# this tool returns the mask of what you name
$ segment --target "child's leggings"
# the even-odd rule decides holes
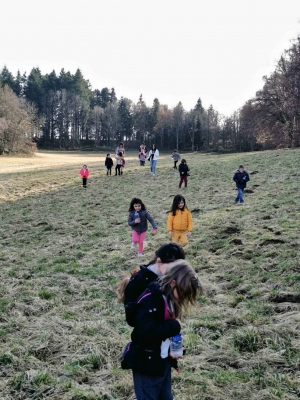
[[[132,242],[134,243],[138,243],[138,253],[143,253],[143,243],[146,235],[146,231],[141,233],[139,233],[134,230],[132,230]]]
[[[187,186],[187,176],[181,175],[180,178],[179,187],[180,189],[183,182],[184,180],[185,186],[186,188]]]
[[[180,243],[181,247],[182,247],[186,246],[188,242],[187,238],[186,231],[181,231],[173,230],[172,233],[172,242],[179,243]]]

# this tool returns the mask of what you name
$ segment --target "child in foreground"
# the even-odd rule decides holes
[[[165,274],[167,269],[171,266],[174,261],[179,260],[185,260],[185,254],[182,248],[176,243],[170,242],[162,245],[156,250],[154,258],[147,264],[139,267],[130,272],[130,274],[117,283],[114,289],[118,297],[118,301],[124,303],[126,321],[130,326],[134,327],[135,312],[135,308],[134,304],[142,293],[146,290],[151,282],[159,280],[157,279]]]
[[[132,240],[131,249],[134,249],[136,244],[138,244],[138,257],[143,256],[144,241],[148,227],[147,220],[150,222],[153,228],[153,234],[156,234],[157,230],[157,226],[154,220],[147,210],[144,204],[141,199],[137,198],[132,198],[129,209],[128,224],[132,229]]]
[[[179,170],[180,178],[179,187],[180,189],[183,182],[184,181],[185,183],[185,187],[187,187],[187,181],[188,171],[190,171],[185,159],[182,159],[182,160],[179,166]]]
[[[79,174],[80,174],[82,178],[83,188],[86,188],[87,186],[87,179],[89,176],[90,172],[87,167],[87,165],[83,165],[83,167],[79,170]]]
[[[182,326],[181,321],[183,310],[188,310],[190,306],[195,306],[197,297],[201,292],[201,286],[192,267],[184,260],[176,260],[166,271],[159,282],[152,282],[136,302],[136,314],[134,328],[131,336],[132,342],[126,346],[123,356],[121,365],[123,369],[132,369],[135,394],[137,400],[172,400],[171,366],[178,370],[177,359],[182,357],[175,357],[170,355],[170,338],[180,333]]]
[[[173,242],[180,243],[182,247],[186,246],[188,242],[187,237],[190,237],[192,232],[192,216],[190,210],[186,206],[185,198],[180,195],[176,195],[173,200],[172,206],[168,216],[167,225],[167,229],[170,236]]]

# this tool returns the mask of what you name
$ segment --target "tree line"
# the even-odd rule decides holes
[[[228,117],[222,115],[210,105],[208,109],[203,108],[200,97],[192,110],[186,111],[180,101],[172,110],[155,98],[152,105],[148,106],[141,95],[136,103],[126,97],[118,99],[114,88],[93,89],[89,81],[85,79],[79,68],[74,75],[62,69],[57,76],[56,71],[43,75],[38,68],[33,68],[28,76],[19,72],[15,76],[4,66],[0,74],[0,154],[6,148],[12,152],[32,139],[37,142],[39,147],[52,148],[76,148],[87,146],[93,148],[112,147],[118,142],[125,141],[127,148],[136,147],[137,143],[144,142],[149,145],[154,142],[162,150],[178,149],[196,151],[250,151],[270,148],[299,146],[300,135],[299,128],[300,98],[300,38],[299,36],[283,54],[277,64],[274,72],[268,77],[263,77],[264,86],[238,110]],[[27,122],[21,122],[15,117],[11,117],[15,112]],[[18,136],[22,139],[19,147],[16,145]],[[15,120],[15,124],[9,123],[10,119]],[[17,112],[17,105],[22,112]],[[9,105],[4,106],[5,100]]]

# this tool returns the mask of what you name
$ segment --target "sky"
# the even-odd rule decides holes
[[[181,101],[187,111],[194,107],[199,96],[205,109],[212,104],[215,110],[228,117],[263,87],[262,77],[272,73],[282,53],[300,33],[300,0],[294,0],[144,0],[21,0],[1,0],[0,40],[0,70],[5,65],[15,76],[18,70],[29,73],[33,67],[39,67],[43,75],[54,70],[59,74],[62,68],[73,73],[79,68],[92,85],[92,89],[115,88],[118,99],[122,96],[137,102],[141,94],[149,107],[155,98],[172,108]]]

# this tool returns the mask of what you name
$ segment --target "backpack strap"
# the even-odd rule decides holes
[[[150,292],[146,294],[141,297],[137,302],[138,305],[144,298],[145,298],[151,295],[151,292]]]

